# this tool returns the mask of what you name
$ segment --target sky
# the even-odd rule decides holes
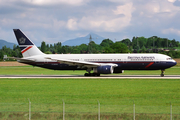
[[[42,41],[44,41],[49,44],[53,44],[59,42],[63,42],[67,40],[85,36],[90,33],[94,33],[99,35],[105,38],[108,38],[114,41],[119,41],[123,39],[128,38],[131,40],[134,36],[139,37],[143,36],[147,38],[152,36],[156,36],[164,38],[173,39],[180,41],[180,0],[0,0],[0,38],[9,42],[17,43],[12,29],[21,29],[36,45],[40,45]]]

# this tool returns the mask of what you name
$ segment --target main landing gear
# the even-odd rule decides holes
[[[92,68],[88,68],[86,71],[89,73],[85,73],[84,76],[100,76],[100,74],[98,73],[91,73]]]
[[[100,76],[100,74],[98,73],[85,73],[84,76]]]
[[[164,77],[164,71],[166,70],[161,70],[161,77]]]

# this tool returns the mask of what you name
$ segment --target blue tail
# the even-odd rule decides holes
[[[18,29],[13,29],[14,32],[19,45],[35,45],[31,42],[33,41],[31,41]]]
[[[18,43],[21,50],[21,52],[23,56],[24,57],[28,57],[36,55],[43,55],[43,53],[35,46],[33,42],[22,33],[20,29],[13,29],[15,35]]]

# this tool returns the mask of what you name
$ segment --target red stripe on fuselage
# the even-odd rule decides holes
[[[154,65],[154,62],[150,62],[145,68],[147,68],[151,66],[153,63]]]
[[[22,51],[20,52],[23,53],[25,52],[34,46],[30,46],[28,47]]]

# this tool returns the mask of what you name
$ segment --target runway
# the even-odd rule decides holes
[[[98,79],[96,78],[101,79],[180,79],[180,75],[165,75],[164,77],[160,77],[160,75],[102,75],[98,77],[94,76],[89,77],[91,76],[75,75],[0,75],[0,78],[46,78],[61,79],[70,79],[68,78],[77,79],[96,79],[94,78]]]

